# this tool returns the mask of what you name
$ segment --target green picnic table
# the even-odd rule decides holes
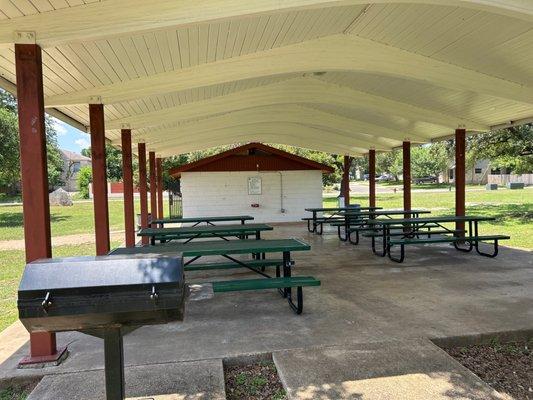
[[[370,211],[381,209],[383,207],[361,207],[357,205],[353,205],[346,207],[331,207],[309,208],[305,208],[305,211],[312,212],[312,217],[308,218],[303,218],[301,219],[307,221],[307,228],[309,232],[314,233],[321,235],[323,232],[323,223],[332,222],[336,220],[341,220],[345,218],[340,213],[347,212]],[[330,214],[320,218],[316,215],[319,213],[325,213],[325,212]],[[316,229],[320,225],[320,230]]]
[[[390,218],[391,220],[394,216],[401,215],[409,215],[414,218],[418,218],[420,214],[428,214],[432,211],[426,210],[387,210],[379,209],[379,210],[355,212],[351,210],[341,213],[344,219],[339,221],[335,221],[330,224],[333,226],[337,226],[337,230],[338,236],[341,241],[345,241],[349,240],[351,244],[359,244],[359,230],[366,229],[366,220],[381,217]],[[344,227],[345,236],[341,236],[341,227]],[[356,236],[355,242],[351,237],[353,232],[355,232]],[[350,227],[354,224],[358,226],[354,228]]]
[[[163,243],[172,240],[186,239],[185,244],[195,239],[208,237],[213,238],[213,237],[227,240],[227,237],[234,237],[243,238],[254,234],[256,239],[261,239],[261,231],[268,231],[273,230],[272,226],[265,224],[239,224],[237,225],[215,225],[184,227],[160,228],[142,228],[137,234],[137,236],[144,237],[149,237],[152,245],[155,245],[157,239]]]
[[[367,221],[367,225],[378,227],[382,241],[383,248],[381,253],[377,253],[375,249],[375,235],[372,236],[372,249],[374,253],[383,256],[388,255],[391,260],[402,263],[405,257],[405,252],[404,248],[406,245],[432,243],[452,243],[457,250],[465,252],[470,252],[474,247],[479,255],[490,257],[495,257],[498,253],[498,241],[511,238],[505,235],[479,235],[479,230],[478,223],[484,221],[492,221],[496,219],[492,217],[470,215],[465,216],[436,216],[420,218],[378,219],[372,219]],[[494,248],[493,253],[488,253],[482,252],[479,248],[479,242],[492,241]],[[456,222],[468,223],[468,231],[463,230],[451,229],[443,225],[447,223],[458,223]],[[391,248],[396,245],[400,245],[400,258],[394,257],[391,252]],[[432,227],[437,227],[437,231],[431,230],[423,231],[427,226]],[[469,247],[463,248],[458,245],[462,243],[467,243]],[[395,227],[396,231],[392,231],[391,227]]]
[[[149,246],[144,246],[127,248],[123,247],[112,250],[109,255],[162,254],[180,254],[185,258],[190,258],[185,264],[185,271],[200,271],[239,268],[246,268],[268,279],[253,279],[210,282],[215,292],[248,290],[255,290],[277,288],[287,300],[291,308],[299,315],[303,309],[303,286],[320,286],[320,281],[311,276],[293,277],[291,271],[294,264],[289,253],[293,251],[310,251],[310,245],[298,239],[255,240],[244,239],[242,240],[220,241],[198,241],[187,243],[168,243]],[[253,255],[263,253],[282,253],[282,260],[262,259],[241,260],[233,256],[238,255],[249,254]],[[230,263],[208,263],[204,264],[194,263],[199,259],[206,256],[222,256]],[[268,274],[264,269],[269,266],[276,266],[276,272],[275,277]],[[292,287],[297,288],[296,304],[293,300]],[[284,273],[281,277],[281,268]]]
[[[161,226],[159,227],[164,227],[164,224],[173,223],[191,223],[195,226],[205,223],[207,225],[215,225],[215,223],[224,222],[240,221],[242,225],[245,224],[245,221],[253,220],[255,217],[248,215],[235,215],[231,216],[204,216],[198,217],[176,218],[171,218],[155,219],[151,220],[151,224],[157,224]]]

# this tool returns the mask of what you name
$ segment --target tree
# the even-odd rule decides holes
[[[0,185],[5,187],[12,192],[17,190],[18,184],[20,180],[20,161],[17,107],[16,99],[9,93],[0,89],[0,129],[2,136],[0,147],[0,163],[1,167],[0,176]],[[61,184],[61,175],[63,167],[63,163],[57,142],[57,134],[54,128],[53,120],[49,116],[45,116],[45,120],[48,174],[48,184],[51,189]]]
[[[403,171],[403,167],[402,162],[403,158],[400,150],[396,149],[390,152],[378,153],[376,156],[376,172],[380,174],[387,173],[392,175],[397,182],[399,179],[399,175],[401,175]]]
[[[16,185],[19,180],[20,172],[20,162],[18,148],[19,144],[18,135],[18,123],[16,114],[15,114],[7,109],[0,109],[0,131],[2,138],[0,141],[0,188],[2,188],[10,194],[14,194],[17,190]]]
[[[89,166],[85,166],[80,168],[77,178],[77,182],[80,198],[89,198],[89,185],[92,181],[92,168]]]
[[[411,166],[412,176],[416,178],[431,176],[438,176],[439,173],[443,171],[443,159],[439,158],[439,153],[431,150],[432,144],[427,146],[422,146],[411,148]],[[444,162],[446,162],[446,158],[444,158]]]
[[[491,162],[491,166],[498,168],[505,168],[517,174],[533,172],[533,124],[525,124],[525,125],[474,135],[468,137],[468,153],[473,162],[483,159],[489,159]]]
[[[122,181],[122,154],[121,150],[109,144],[106,144],[106,175],[108,180],[113,182],[117,182]],[[87,157],[91,158],[91,148],[81,149],[81,154]],[[136,158],[133,158],[132,164],[135,171],[136,171],[138,163]]]

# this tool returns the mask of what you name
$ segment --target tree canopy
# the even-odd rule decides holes
[[[0,142],[0,186],[7,192],[14,193],[18,190],[20,179],[20,160],[17,103],[15,98],[9,93],[0,88],[0,131],[2,139]],[[57,142],[57,134],[51,117],[46,116],[45,122],[46,134],[47,156],[48,178],[49,189],[53,189],[61,184],[61,175],[63,167],[63,163]]]

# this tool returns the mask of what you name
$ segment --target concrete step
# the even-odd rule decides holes
[[[332,400],[348,399],[353,400],[403,400],[439,400],[443,399],[498,400],[511,398],[497,392],[428,340],[395,341],[344,346],[333,346],[273,352],[273,358],[282,382],[290,399],[305,400],[309,399]]]
[[[225,400],[225,390],[222,360],[204,360],[197,361],[125,367],[126,391],[127,400],[151,399],[156,400],[180,400],[184,399],[193,400]],[[104,370],[94,370],[81,372],[51,375],[45,376],[26,400],[105,400]]]

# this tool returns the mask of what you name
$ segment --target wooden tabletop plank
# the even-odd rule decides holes
[[[367,224],[374,224],[385,225],[406,223],[429,223],[433,222],[437,223],[456,222],[483,221],[491,221],[496,219],[494,217],[478,216],[472,215],[474,216],[438,216],[415,218],[408,218],[386,219],[375,219],[367,220]]]
[[[219,222],[240,221],[244,220],[246,221],[255,219],[254,217],[249,215],[234,215],[230,216],[203,216],[199,217],[177,218],[171,218],[155,219],[151,222],[155,224],[178,223],[186,223],[209,222]]]
[[[259,231],[268,231],[273,230],[272,226],[265,224],[233,224],[231,225],[203,226],[187,227],[155,228],[142,228],[137,234],[137,236],[155,236],[159,237],[180,235],[201,234],[207,235],[212,234],[227,235],[236,234],[255,233]]]
[[[181,254],[186,257],[232,254],[269,253],[291,251],[305,251],[310,250],[310,245],[301,240],[292,238],[292,239],[258,240],[206,241],[200,241],[185,243],[168,243],[149,246],[135,247],[129,248],[123,247],[115,249],[108,254],[112,255],[156,254],[169,254],[167,253]]]

